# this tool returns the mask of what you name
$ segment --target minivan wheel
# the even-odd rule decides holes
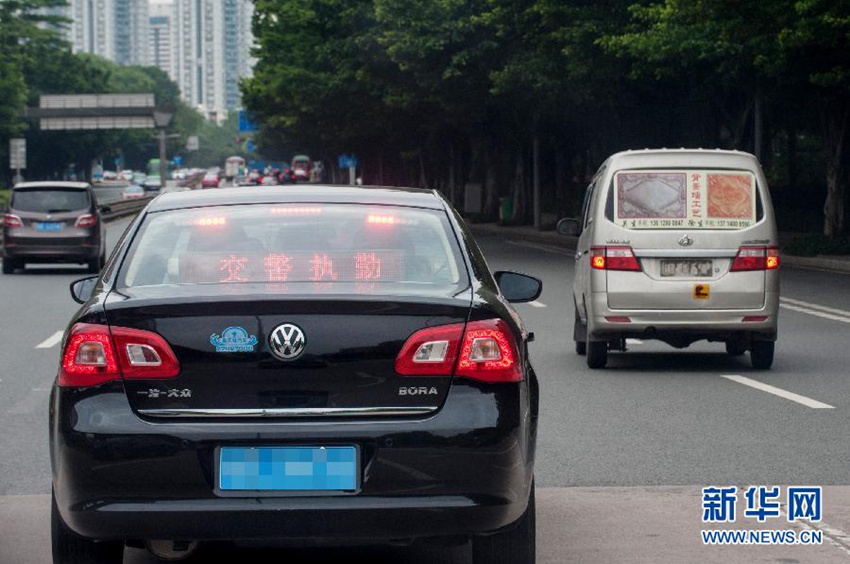
[[[535,490],[533,482],[526,510],[513,527],[507,530],[491,535],[484,535],[473,537],[472,542],[472,558],[473,564],[534,564],[536,557],[536,535]]]
[[[124,544],[120,541],[95,541],[79,536],[68,528],[63,522],[59,513],[54,493],[52,496],[51,515],[52,553],[54,564],[119,564],[123,563]]]
[[[750,351],[750,358],[752,366],[757,369],[769,369],[771,366],[774,358],[775,342],[771,341],[753,341],[751,350]]]
[[[586,343],[586,360],[589,368],[594,369],[603,368],[607,364],[608,348],[608,341],[594,341],[588,340]]]

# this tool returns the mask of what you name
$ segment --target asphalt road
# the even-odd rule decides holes
[[[570,291],[574,254],[562,247],[490,235],[479,236],[491,268],[521,270],[544,280],[544,291],[537,302],[518,306],[528,328],[536,334],[531,354],[543,390],[537,464],[538,562],[850,562],[850,460],[850,388],[846,384],[850,329],[850,276],[799,269],[783,269],[780,333],[774,366],[770,371],[754,371],[746,358],[727,357],[721,344],[698,343],[682,351],[654,342],[630,342],[628,353],[612,353],[606,370],[590,371],[573,351]],[[7,298],[0,303],[0,446],[0,564],[49,562],[49,507],[50,471],[47,447],[47,398],[59,358],[58,339],[77,306],[68,293],[69,282],[86,275],[82,267],[34,267],[21,274],[0,277],[0,292]],[[824,485],[822,522],[814,525],[826,535],[819,546],[705,546],[700,542],[702,486],[757,486]],[[468,546],[298,551],[286,554],[289,562],[339,562],[342,558],[378,562],[469,562]],[[263,562],[280,561],[281,552],[249,547],[214,547],[198,554],[191,562],[205,562],[215,555]],[[804,529],[779,518],[761,524],[740,518],[733,528]],[[131,549],[124,558],[127,564],[155,561],[142,550]],[[113,245],[129,220],[110,225],[109,238]],[[768,391],[753,387],[753,382],[774,387]]]

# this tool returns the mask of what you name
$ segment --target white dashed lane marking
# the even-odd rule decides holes
[[[738,375],[721,375],[722,378],[733,381],[746,386],[766,392],[803,405],[815,409],[834,409],[834,406],[829,405],[807,397],[791,392],[745,377]]]
[[[63,335],[63,331],[58,331],[34,347],[37,348],[50,348],[58,344],[61,340]]]
[[[540,308],[544,308],[547,307],[544,303],[540,302],[535,300],[535,301],[528,302],[528,304],[534,307]]]
[[[796,311],[823,318],[846,323],[850,323],[850,311],[838,309],[789,298],[780,297],[780,307],[791,310]]]

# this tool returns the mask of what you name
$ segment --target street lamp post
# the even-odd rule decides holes
[[[170,123],[173,116],[172,112],[157,109],[153,111],[154,124],[158,131],[157,135],[159,146],[160,189],[163,191],[166,185],[167,167],[166,142],[167,137],[166,133],[166,129]]]

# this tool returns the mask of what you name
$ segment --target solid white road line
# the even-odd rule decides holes
[[[800,395],[745,377],[738,375],[721,375],[721,377],[771,394],[784,398],[814,409],[834,409],[834,406],[829,405],[807,397]]]
[[[536,300],[534,301],[526,302],[531,306],[539,308],[543,308],[548,307],[543,303]]]
[[[58,331],[35,347],[36,348],[50,348],[58,344],[61,340],[63,335],[63,331]]]

